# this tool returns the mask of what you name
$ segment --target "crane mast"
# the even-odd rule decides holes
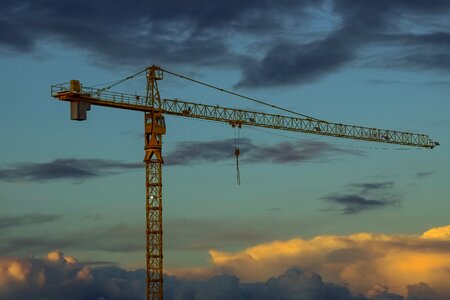
[[[78,80],[72,80],[68,83],[59,84],[51,86],[51,95],[60,100],[70,102],[72,120],[86,120],[91,105],[103,106],[144,112],[144,141],[146,177],[146,288],[147,300],[163,300],[163,245],[162,200],[162,167],[164,163],[162,152],[162,138],[166,131],[164,114],[174,115],[189,118],[201,119],[231,124],[233,126],[252,126],[335,137],[432,149],[440,144],[430,139],[428,135],[398,131],[335,123],[306,117],[302,118],[265,113],[196,103],[179,100],[161,99],[158,87],[158,81],[163,79],[163,69],[154,65],[145,70],[147,81],[146,96],[141,96],[107,91],[112,85],[107,88],[99,89],[82,86]],[[139,73],[126,78],[131,78]]]
[[[161,101],[157,81],[163,79],[162,72],[159,68],[152,66],[147,71],[147,92],[145,102],[151,109],[144,113],[145,154],[144,161],[146,169],[146,180],[145,184],[146,188],[146,285],[147,299],[163,299],[163,254],[162,201],[162,165],[164,162],[162,156],[162,137],[166,132],[164,117],[160,109]]]

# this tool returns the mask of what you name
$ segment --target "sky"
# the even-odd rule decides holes
[[[81,299],[144,299],[145,233],[145,181],[142,113],[93,106],[85,122],[70,121],[69,104],[50,97],[51,85],[78,79],[86,86],[104,86],[153,65],[298,112],[332,122],[427,134],[441,145],[432,150],[245,127],[239,130],[225,124],[166,116],[167,133],[164,137],[163,201],[165,296],[169,299],[439,299],[450,299],[450,227],[449,186],[450,70],[450,5],[447,1],[383,0],[173,1],[97,1],[3,0],[0,4],[0,83],[1,95],[0,126],[0,299]],[[165,74],[159,83],[160,97],[279,114],[284,113]],[[117,92],[145,94],[145,79],[141,76],[112,88]],[[235,139],[239,133],[241,185],[236,183]]]

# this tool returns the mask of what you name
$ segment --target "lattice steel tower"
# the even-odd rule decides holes
[[[166,132],[164,117],[161,111],[161,101],[157,81],[163,78],[162,72],[157,66],[152,66],[147,71],[147,92],[145,102],[152,110],[145,112],[145,156],[144,160],[146,168],[146,256],[147,275],[146,284],[147,300],[163,299],[163,249],[162,206],[162,165],[164,162],[162,156],[162,137]]]

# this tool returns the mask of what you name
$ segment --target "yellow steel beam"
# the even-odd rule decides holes
[[[71,85],[67,83],[52,86],[52,96],[65,101],[81,101],[96,105],[146,112],[157,110],[165,114],[175,115],[190,118],[202,119],[233,124],[237,124],[312,134],[368,141],[426,148],[433,148],[440,144],[430,139],[428,135],[401,131],[366,127],[329,122],[320,120],[279,115],[203,104],[178,100],[171,100],[167,99],[161,100],[160,105],[151,106],[145,103],[146,97],[135,95],[100,90],[95,88],[83,87],[78,91],[71,90]]]

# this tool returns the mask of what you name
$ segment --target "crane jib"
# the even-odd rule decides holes
[[[70,101],[78,104],[72,104],[72,114],[82,120],[86,118],[85,114],[91,108],[80,103],[87,103],[94,105],[105,106],[147,112],[154,110],[158,110],[166,114],[226,123],[298,132],[373,142],[394,144],[408,146],[427,148],[431,149],[440,144],[431,140],[428,135],[392,130],[374,128],[328,122],[320,120],[279,115],[203,104],[178,100],[163,99],[159,107],[152,107],[146,104],[144,96],[106,91],[94,88],[82,87],[78,90],[72,90],[69,82],[52,86],[52,96],[61,100]]]

